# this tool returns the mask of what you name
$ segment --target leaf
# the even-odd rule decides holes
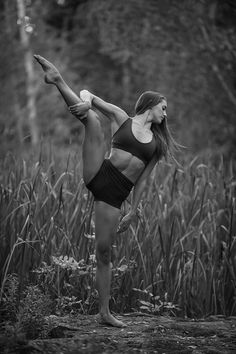
[[[143,300],[139,300],[139,303],[143,305],[144,306],[146,306],[150,308],[151,307],[153,307],[153,304],[149,302]]]
[[[122,265],[118,268],[116,269],[119,270],[121,272],[125,272],[128,268],[128,266],[126,265]]]
[[[150,312],[151,312],[150,308],[146,306],[140,306],[140,310],[144,310]]]

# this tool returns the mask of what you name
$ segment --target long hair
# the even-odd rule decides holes
[[[173,156],[173,152],[178,149],[179,145],[174,139],[172,135],[168,126],[166,118],[164,118],[160,124],[152,123],[151,129],[153,133],[156,140],[157,145],[156,152],[158,156],[159,161],[162,157],[166,158],[170,156],[175,160]],[[149,109],[150,109],[160,103],[161,101],[166,100],[165,96],[158,92],[150,91],[146,91],[140,96],[135,105],[135,114],[138,115],[142,114]]]

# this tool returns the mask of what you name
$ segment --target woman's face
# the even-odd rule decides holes
[[[152,111],[152,122],[154,123],[161,124],[162,120],[167,117],[167,113],[166,111],[167,107],[167,103],[166,100],[162,100],[162,101],[152,108],[151,113]]]

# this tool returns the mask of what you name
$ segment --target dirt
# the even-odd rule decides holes
[[[164,316],[155,316],[139,313],[134,313],[121,316],[116,316],[127,324],[127,328],[115,328],[99,324],[96,316],[69,316],[61,317],[51,316],[50,320],[52,324],[52,328],[50,334],[50,339],[38,339],[27,342],[21,352],[27,353],[62,354],[93,353],[155,353],[162,354],[167,353],[179,354],[221,353],[219,354],[232,353],[236,353],[236,317],[225,318],[213,316],[203,320],[193,320]]]

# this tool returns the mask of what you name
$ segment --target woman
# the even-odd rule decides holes
[[[171,136],[167,126],[167,102],[165,97],[156,92],[149,91],[142,94],[135,105],[135,115],[132,119],[121,109],[107,102],[85,90],[81,91],[79,97],[69,88],[56,68],[49,61],[36,54],[34,58],[38,61],[45,73],[45,82],[53,84],[57,87],[69,108],[70,112],[78,118],[84,124],[85,134],[83,145],[83,179],[88,189],[92,191],[95,198],[95,226],[97,267],[96,272],[96,286],[99,294],[100,312],[100,322],[119,327],[127,326],[110,314],[109,306],[111,275],[111,265],[110,261],[112,237],[118,232],[122,232],[128,228],[135,213],[145,186],[145,180],[150,174],[157,161],[168,154],[175,143]],[[99,111],[111,119],[113,133],[110,156],[105,160],[105,147],[103,135],[98,117],[93,108]],[[121,204],[133,189],[131,207],[129,213],[119,222]]]

